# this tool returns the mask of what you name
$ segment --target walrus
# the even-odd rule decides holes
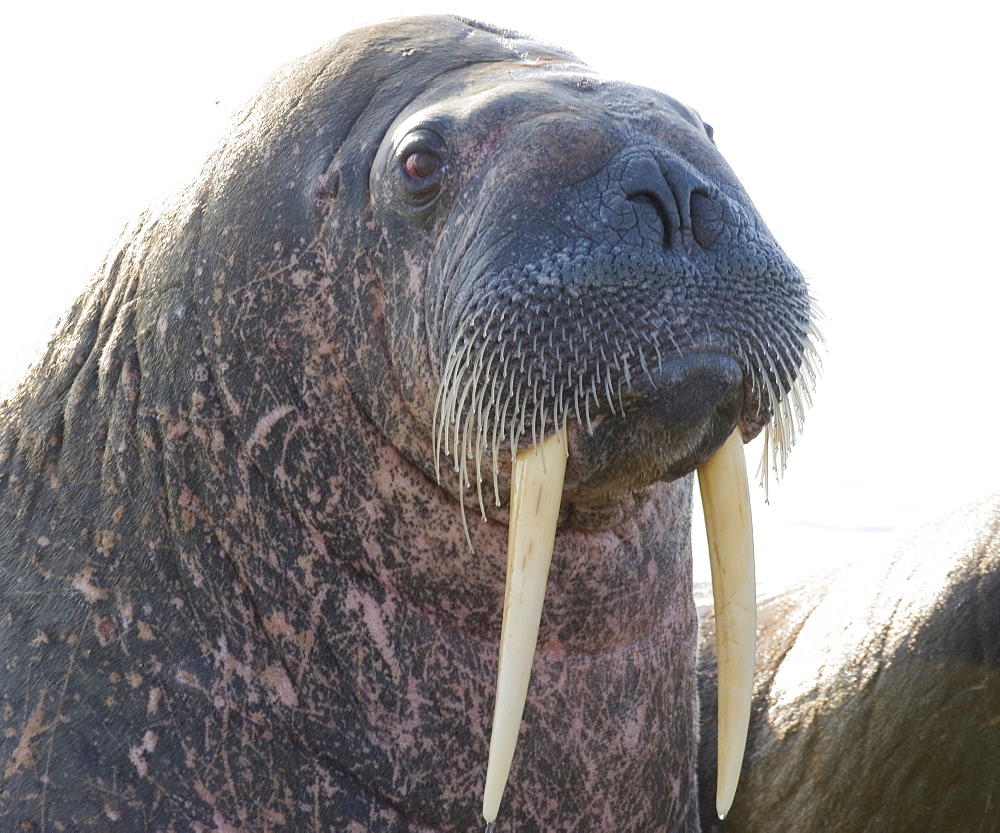
[[[503,796],[496,830],[697,830],[695,640],[690,547],[692,473],[724,446],[769,431],[776,463],[787,453],[815,372],[812,300],[801,274],[772,238],[696,111],[659,92],[600,77],[570,53],[510,31],[453,16],[394,20],[346,35],[278,72],[244,110],[190,187],[132,223],[2,413],[0,472],[3,578],[0,826],[29,830],[464,831],[480,825],[503,614],[512,466],[540,448],[554,471],[553,436],[565,470],[524,723]]]
[[[763,833],[777,830],[934,833],[941,831],[993,831],[997,829],[997,785],[1000,781],[1000,522],[999,491],[960,508],[919,528],[894,551],[859,561],[834,573],[761,599],[753,716],[742,782],[727,820],[717,821],[710,788],[701,797],[704,831]],[[709,713],[714,698],[713,643],[710,619],[704,629],[699,680],[703,712],[699,789],[714,782],[714,716]]]

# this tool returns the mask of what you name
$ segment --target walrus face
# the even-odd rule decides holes
[[[487,64],[448,74],[406,107],[387,131],[372,165],[370,185],[375,217],[394,239],[409,238],[404,262],[395,263],[387,296],[415,293],[424,303],[389,331],[420,333],[426,356],[397,355],[403,387],[424,415],[433,412],[434,464],[450,456],[460,473],[457,492],[476,484],[481,504],[499,505],[508,488],[509,462],[520,448],[566,426],[570,452],[562,513],[582,524],[599,523],[621,497],[686,474],[709,458],[736,426],[747,441],[775,417],[777,455],[784,455],[795,424],[786,394],[801,408],[797,371],[803,362],[810,381],[810,301],[803,279],[770,235],[697,114],[664,94],[600,78],[579,65],[540,62],[533,65]]]

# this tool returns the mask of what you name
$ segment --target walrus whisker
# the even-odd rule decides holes
[[[800,341],[794,345],[788,340],[792,333],[780,330],[772,335],[779,346],[784,349],[775,351],[779,357],[779,362],[785,374],[783,378],[787,380],[794,380],[798,376],[795,374],[790,374],[790,369],[785,356],[796,355],[802,355],[804,346]]]
[[[538,436],[536,427],[536,423],[538,415],[539,401],[537,397],[537,379],[535,379],[532,386],[533,390],[531,391],[533,404],[530,420],[530,428],[532,447],[537,446],[538,440]]]
[[[521,396],[523,392],[524,384],[518,385],[518,397],[515,403],[515,410],[512,421],[512,427],[510,440],[511,446],[511,453],[512,459],[516,456],[518,443],[525,430],[526,409],[521,403]]]
[[[591,425],[592,425],[592,421],[590,417],[589,406],[590,397],[592,396],[595,408],[600,409],[600,398],[597,391],[596,384],[596,368],[595,371],[590,378],[590,388],[587,399],[588,405],[588,425],[591,429],[591,434],[593,433]]]
[[[460,425],[455,411],[453,410],[452,414],[447,422],[451,435],[446,438],[454,464],[456,472],[460,470],[460,463],[462,455],[460,445]],[[454,409],[457,401],[457,397],[454,398],[452,408]]]
[[[499,482],[499,444],[502,440],[504,436],[509,404],[513,394],[511,390],[504,402],[502,412],[498,418],[494,420],[493,429],[492,455],[495,503],[498,508],[501,504]]]
[[[578,424],[583,424],[581,417],[579,403],[579,391],[578,387],[574,386],[573,395],[573,403],[575,414]]]
[[[639,352],[639,358],[642,369],[647,381],[651,384],[653,384],[653,378],[649,368],[644,350],[640,347]],[[651,340],[646,343],[652,344]]]
[[[443,424],[445,420],[444,408],[450,390],[448,364],[447,361],[442,376],[442,380],[438,389],[432,421],[432,432],[434,436],[434,453],[435,475],[438,482],[440,482],[440,463],[442,438],[445,430]]]
[[[619,376],[622,372],[621,359],[621,353],[620,346],[617,339],[615,339],[613,358],[612,363]]]
[[[780,419],[775,416],[774,393],[770,381],[766,375],[762,374],[761,378],[767,392],[769,404],[772,410],[772,417],[764,427],[764,440],[761,459],[758,471],[758,475],[767,501],[769,493],[769,475],[772,465],[775,473],[780,475],[778,464],[779,450],[785,446],[780,436],[783,430]],[[769,457],[771,462],[768,466]]]
[[[787,365],[783,355],[779,352],[777,355],[777,365],[772,360],[772,367],[777,367],[781,374],[778,378],[778,394],[781,401],[787,405],[787,395],[790,390],[790,381],[794,376]],[[770,350],[767,355],[773,356],[776,351]]]
[[[809,398],[808,391],[814,379],[811,373],[803,374],[799,372],[789,389],[782,394],[775,391],[766,375],[762,376],[767,386],[772,407],[773,417],[765,429],[764,447],[759,473],[766,493],[768,482],[768,473],[771,468],[780,477],[787,463],[788,455],[797,435],[801,431],[805,408],[800,400],[803,395]],[[812,372],[811,363],[815,348],[810,345],[804,345],[803,366],[809,365]],[[802,410],[797,416],[792,412],[792,406]],[[770,455],[770,467],[767,463]]]
[[[778,452],[786,446],[785,426],[784,422],[780,417],[778,405],[780,398],[775,389],[772,377],[766,371],[761,375],[768,395],[768,400],[772,415],[771,421],[775,428],[774,432],[776,444],[774,451]]]
[[[808,328],[798,334],[799,342],[797,346],[802,357],[787,393],[795,408],[795,430],[797,434],[801,432],[807,410],[812,404],[811,388],[815,385],[817,377],[813,364],[816,353],[808,334]],[[793,346],[788,344],[787,338],[779,336],[787,351]]]
[[[758,466],[757,472],[758,482],[765,494],[765,503],[769,502],[769,487],[770,483],[769,478],[768,450],[771,446],[772,440],[772,428],[769,421],[762,430],[762,451]]]
[[[589,391],[587,391],[584,397],[584,402],[586,418],[586,426],[589,437],[594,435],[594,428],[590,412],[590,398]]]
[[[460,513],[464,535],[470,551],[473,550],[473,544],[471,538],[471,533],[468,526],[466,509],[465,507],[464,500],[460,500]],[[463,484],[463,478],[461,473],[459,473],[459,493],[464,495],[465,488]]]
[[[446,370],[448,381],[448,399],[446,405],[446,425],[457,425],[459,408],[458,398],[460,381],[468,365],[471,353],[474,348],[474,342],[466,340],[462,335],[458,337],[452,351]],[[456,349],[460,343],[463,343],[461,349]]]
[[[672,345],[675,351],[677,356],[682,356],[684,353],[684,351],[680,344],[675,337],[673,330],[668,327],[667,329],[667,333],[670,339]]]
[[[609,365],[605,365],[604,381],[606,400],[612,415],[617,415],[615,410],[613,398],[611,372]]]
[[[472,348],[468,344],[463,351],[459,351],[458,346],[464,340],[460,334],[453,341],[442,377],[442,382],[437,396],[432,424],[437,430],[432,429],[435,437],[435,473],[438,483],[441,479],[440,462],[441,455],[448,456],[450,447],[450,427],[457,419],[454,410],[454,396],[455,378],[458,372],[457,368],[460,361],[461,352],[467,352]]]
[[[653,346],[655,350],[657,356],[658,368],[659,371],[662,371],[663,360],[658,338],[654,336],[653,341]]]
[[[486,417],[492,410],[495,388],[490,372],[496,353],[491,351],[486,367],[481,370],[484,353],[489,342],[487,335],[484,331],[483,347],[477,358],[473,375],[474,385],[480,386],[482,391],[478,394],[476,408],[476,437],[475,441],[476,451],[475,465],[476,469],[477,493],[482,519],[486,521],[486,515],[484,501],[482,493],[482,452],[485,447],[485,433]],[[483,405],[488,393],[490,401],[484,416]],[[480,385],[480,379],[489,380],[489,384]]]
[[[792,405],[791,412],[791,417],[793,424],[793,432],[796,437],[800,434],[803,426],[806,412],[805,406],[802,400],[802,387],[793,383],[786,396]]]
[[[805,322],[805,359],[804,368],[810,377],[806,387],[814,388],[818,380],[822,366],[822,357],[819,349],[826,343],[826,339],[815,320],[811,318]]]
[[[461,469],[463,477],[464,488],[469,489],[471,485],[468,462],[473,457],[473,451],[471,445],[470,431],[473,418],[473,411],[469,409],[462,427]]]
[[[470,379],[465,381],[460,398],[457,400],[455,412],[455,428],[454,447],[456,462],[465,456],[467,442],[465,433],[468,423],[469,417],[467,416],[464,422],[460,424],[459,421],[460,415],[464,413],[464,408],[465,402],[469,399],[472,388],[472,381]]]
[[[534,440],[533,444],[537,452],[541,456],[542,470],[543,474],[548,474],[548,470],[546,466],[545,448],[545,444]],[[541,424],[539,435],[544,437],[544,430],[546,419],[546,409],[543,395],[540,414]]]
[[[484,444],[483,429],[482,400],[485,396],[488,390],[484,389],[480,397],[480,403],[477,411],[475,448],[476,446],[475,461],[476,484],[477,496],[482,520],[486,521],[487,519],[482,489],[483,479],[481,470]]]
[[[630,369],[627,356],[623,356],[622,362],[623,364],[623,370],[626,389],[631,393],[632,389]]]
[[[813,337],[806,327],[800,335],[800,340],[803,345],[803,358],[800,371],[807,377],[803,382],[803,389],[808,397],[807,401],[812,404],[811,393],[814,389],[819,377],[819,369],[822,362],[813,343]]]

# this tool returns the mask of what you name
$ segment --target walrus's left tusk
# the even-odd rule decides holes
[[[718,769],[716,807],[720,819],[724,817],[732,805],[741,768],[748,730],[752,692],[756,621],[755,612],[756,604],[752,526],[742,436],[737,428],[715,455],[698,469],[710,556],[715,613],[718,675]]]
[[[484,820],[492,823],[496,818],[514,754],[526,697],[553,548],[566,465],[565,431],[557,431],[537,448],[527,449],[516,456],[512,470],[507,573],[494,712],[482,812]]]

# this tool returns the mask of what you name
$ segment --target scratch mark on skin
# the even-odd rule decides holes
[[[49,727],[43,723],[45,701],[48,691],[44,689],[39,692],[38,700],[26,724],[18,744],[13,753],[5,769],[4,778],[9,779],[22,769],[29,769],[37,765],[37,757],[33,744],[35,738],[45,732]]]
[[[268,667],[265,671],[264,682],[272,693],[282,705],[289,707],[298,707],[298,696],[285,668],[281,665],[276,663]]]
[[[227,821],[217,809],[213,816],[213,821],[216,826],[216,833],[241,833],[238,829],[230,824]]]
[[[148,763],[145,757],[146,752],[151,754],[155,751],[158,741],[158,735],[153,730],[146,730],[141,745],[129,747],[129,759],[135,767],[140,776],[146,777],[148,770]]]
[[[296,410],[295,406],[290,404],[285,404],[275,408],[260,418],[251,433],[248,439],[247,446],[251,447],[257,444],[265,445],[264,439],[278,421],[288,414]]]
[[[92,578],[94,571],[92,567],[87,567],[75,576],[72,587],[81,593],[86,601],[91,604],[108,599],[108,592],[102,588],[93,583]]]
[[[158,712],[160,704],[163,698],[163,694],[162,689],[158,686],[154,686],[149,690],[147,710],[147,715],[154,715]]]
[[[70,654],[66,672],[63,677],[58,704],[53,718],[49,723],[48,741],[46,755],[45,769],[42,777],[43,787],[41,802],[41,815],[42,831],[46,829],[47,805],[47,792],[50,781],[49,774],[54,770],[52,765],[55,748],[55,739],[56,735],[55,724],[64,721],[68,722],[69,718],[62,716],[68,685],[76,670],[76,651]],[[78,643],[81,636],[77,633],[76,638]],[[42,696],[46,693],[43,689]]]

